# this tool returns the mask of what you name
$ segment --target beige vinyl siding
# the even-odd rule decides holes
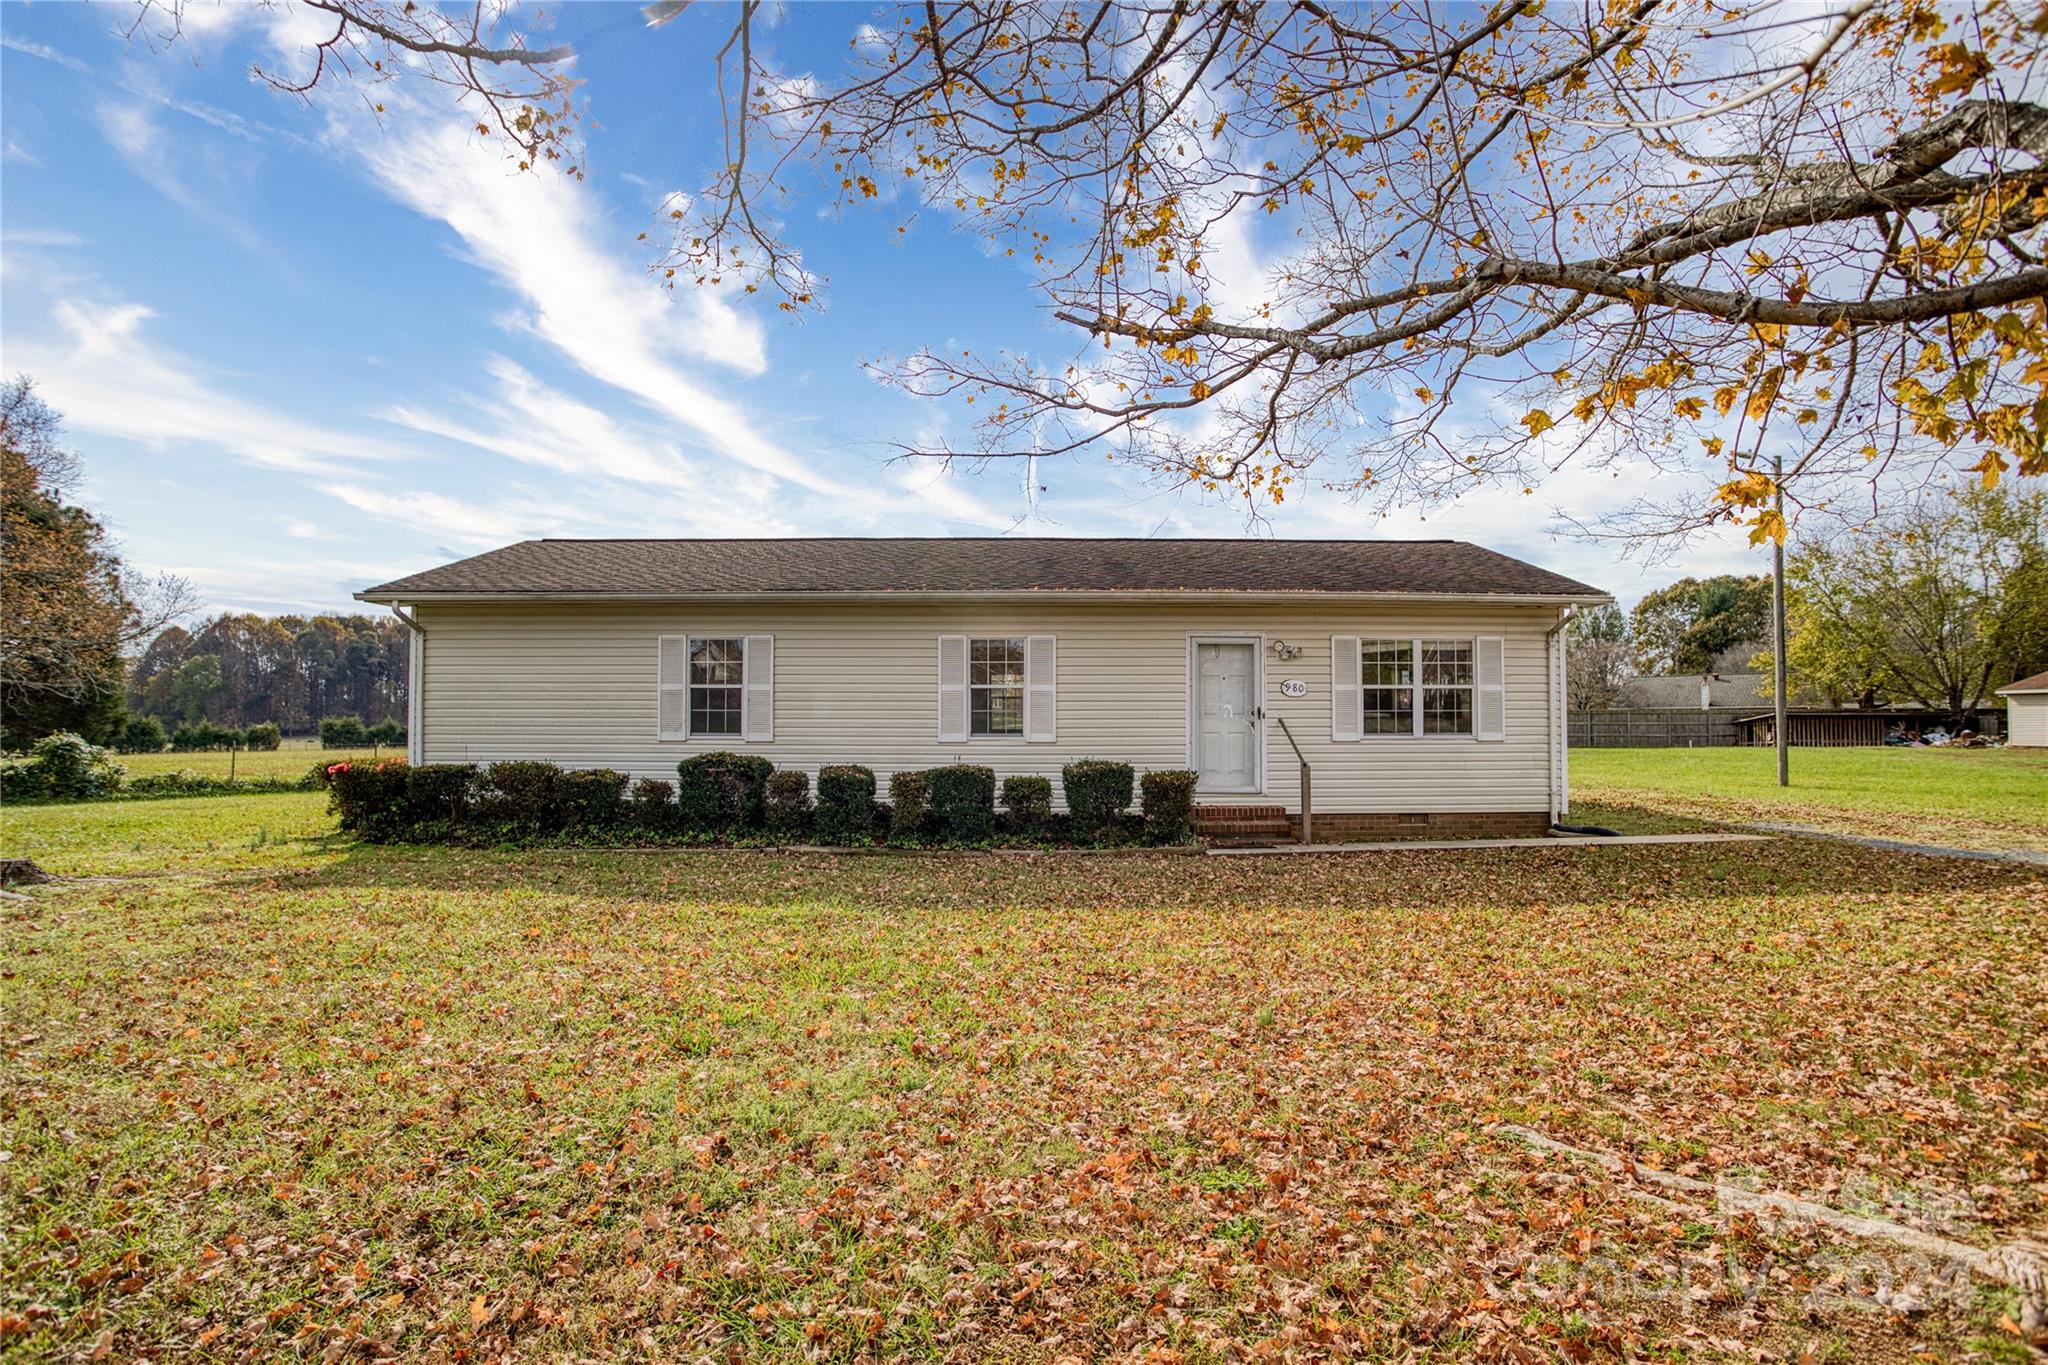
[[[429,763],[538,758],[573,767],[610,766],[641,776],[671,777],[680,758],[719,747],[758,753],[784,768],[863,763],[879,774],[956,762],[987,763],[1001,776],[1035,773],[1057,779],[1061,764],[1081,757],[1118,758],[1145,770],[1189,767],[1189,636],[1235,634],[1263,637],[1264,798],[1297,810],[1298,765],[1275,720],[1284,716],[1312,766],[1318,811],[1378,813],[1540,811],[1548,808],[1545,632],[1558,620],[1555,608],[1404,604],[1077,604],[993,601],[989,604],[424,604],[423,759]],[[1505,735],[1499,742],[1460,736],[1372,736],[1344,743],[1332,741],[1331,637],[1504,638]],[[939,742],[938,636],[1057,637],[1057,730],[1050,744],[1008,737]],[[676,633],[774,636],[774,740],[752,744],[733,736],[657,740],[657,640]],[[1306,696],[1283,698],[1282,679],[1304,680]],[[1272,647],[1280,639],[1302,650],[1283,662]]]
[[[2015,746],[2034,747],[2048,747],[2048,693],[2016,693],[2008,697],[2007,724],[2009,728],[2008,743]]]

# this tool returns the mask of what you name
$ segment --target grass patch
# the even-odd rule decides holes
[[[238,778],[301,778],[316,762],[367,761],[377,758],[405,758],[405,746],[355,750],[331,750],[320,747],[316,740],[288,739],[275,751],[217,751],[116,755],[117,760],[133,777],[191,770],[206,776],[228,777],[231,771]]]
[[[1795,749],[1790,754],[1791,787],[1777,787],[1774,750],[1755,748],[1574,749],[1571,758],[1574,823],[1586,823],[1592,809],[1633,808],[1655,812],[1655,819],[1685,818],[1729,822],[1768,820],[1804,824],[1835,831],[1975,848],[2048,850],[2048,752],[2022,749],[1992,750],[1867,748]]]
[[[1494,1358],[1502,1341],[1690,1359],[1719,1341],[1793,1357],[1806,1340],[1842,1334],[1862,1360],[1960,1354],[1986,1325],[1966,1311],[1812,1319],[1795,1276],[1762,1279],[1759,1303],[1574,1292],[1586,1260],[1756,1257],[1754,1230],[1703,1207],[1678,1217],[1633,1200],[1604,1173],[1487,1133],[1496,1116],[1667,1169],[1747,1172],[1759,1183],[1824,1199],[1853,1179],[1970,1196],[1966,1236],[1989,1242],[2043,1222],[2044,1062],[2048,988],[2037,968],[2048,878],[2031,869],[1894,857],[1829,843],[1381,853],[1293,859],[831,857],[772,850],[635,853],[364,848],[334,838],[317,794],[7,811],[8,845],[74,877],[5,906],[0,1069],[0,1348],[28,1358],[105,1354],[823,1358],[1240,1357],[1247,1343],[1319,1356]],[[1830,1251],[1775,1232],[1774,1265]]]

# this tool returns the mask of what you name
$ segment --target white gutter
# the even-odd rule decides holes
[[[423,708],[425,630],[416,617],[393,601],[387,605],[394,616],[407,626],[410,632],[408,655],[408,688],[407,761],[414,766],[421,765],[423,752]]]
[[[1232,590],[997,590],[975,591],[809,591],[746,593],[514,592],[416,592],[385,594],[372,590],[354,594],[355,600],[384,605],[429,602],[480,604],[541,603],[815,603],[821,601],[867,603],[984,603],[994,599],[1009,603],[1127,603],[1158,604],[1209,602],[1309,605],[1330,602],[1351,602],[1531,606],[1604,605],[1616,600],[1609,595],[1427,593],[1423,592],[1252,592]]]
[[[1568,714],[1564,711],[1567,661],[1565,642],[1561,634],[1575,613],[1575,606],[1568,605],[1560,609],[1558,623],[1545,633],[1547,700],[1547,731],[1546,740],[1550,817],[1552,825],[1559,823],[1569,811]]]

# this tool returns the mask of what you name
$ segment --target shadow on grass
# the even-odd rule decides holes
[[[1276,858],[1214,858],[1142,851],[1112,854],[839,854],[768,849],[477,849],[360,845],[332,835],[314,842],[343,856],[316,866],[227,875],[227,882],[320,890],[502,894],[661,904],[778,906],[819,904],[861,909],[1045,907],[1050,908],[1410,908],[1624,904],[1836,894],[1961,894],[2048,883],[2048,870],[1919,856],[1796,837],[1741,844],[1421,850]],[[1574,821],[1605,823],[1629,833],[1714,828],[1709,824],[1620,807],[1575,808]]]

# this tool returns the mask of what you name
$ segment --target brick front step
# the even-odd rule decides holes
[[[1212,821],[1259,820],[1285,820],[1288,814],[1283,806],[1275,804],[1198,804],[1194,810],[1197,823]]]
[[[1198,833],[1209,838],[1239,838],[1246,837],[1276,839],[1292,839],[1291,826],[1285,819],[1273,820],[1232,820],[1199,822],[1196,827]]]
[[[1232,803],[1197,805],[1195,812],[1196,832],[1213,845],[1222,846],[1267,845],[1294,841],[1294,836],[1285,807],[1275,804]]]

